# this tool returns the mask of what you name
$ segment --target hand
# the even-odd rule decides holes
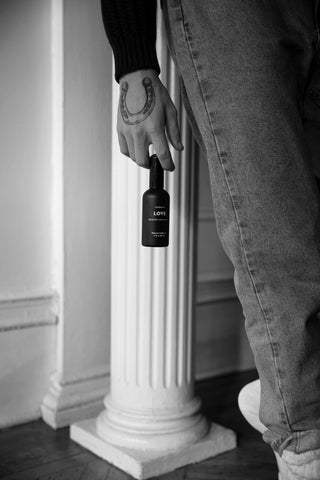
[[[117,131],[121,153],[127,156],[144,168],[150,168],[149,145],[153,144],[155,151],[164,170],[173,171],[175,168],[167,141],[167,137],[174,148],[179,151],[183,150],[177,116],[177,111],[166,89],[159,79],[156,71],[152,69],[141,70],[124,75],[120,80],[120,92],[117,122]]]

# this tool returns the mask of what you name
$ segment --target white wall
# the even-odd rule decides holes
[[[1,225],[0,248],[0,426],[24,421],[39,416],[39,404],[47,388],[49,374],[54,367],[55,355],[55,328],[56,320],[52,306],[51,273],[51,166],[50,162],[51,140],[51,117],[50,113],[51,77],[50,40],[50,3],[39,0],[1,0],[0,5],[0,61],[1,65],[0,84],[0,221]]]
[[[92,405],[96,405],[94,395],[101,400],[105,392],[109,358],[110,260],[110,186],[111,85],[112,65],[111,51],[103,30],[99,0],[64,0],[6,0],[0,2],[0,143],[1,147],[0,178],[0,339],[0,427],[39,417],[42,401],[52,385],[52,374],[56,373],[70,394],[70,384],[77,385],[79,401],[84,402],[79,390],[90,389]],[[61,31],[56,31],[57,19],[53,16],[61,4]],[[62,274],[63,295],[56,279]],[[59,78],[61,72],[61,91],[57,93]],[[61,33],[61,51],[56,43]],[[63,410],[70,400],[63,398]],[[57,243],[62,247],[57,256]]]
[[[0,5],[0,58],[1,64],[0,87],[0,143],[1,147],[0,178],[0,211],[1,225],[0,248],[0,294],[2,299],[12,295],[20,295],[32,292],[46,291],[51,288],[50,255],[50,200],[51,178],[50,154],[50,54],[50,3],[39,0],[1,0]]]

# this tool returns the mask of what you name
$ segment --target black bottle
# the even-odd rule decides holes
[[[151,156],[150,179],[149,189],[143,194],[142,203],[142,245],[152,247],[166,247],[169,243],[169,217],[170,197],[167,191],[163,189],[164,172],[160,162],[156,154]]]

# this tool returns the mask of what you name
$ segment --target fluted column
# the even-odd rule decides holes
[[[165,173],[165,186],[171,197],[169,248],[150,248],[141,246],[142,194],[149,186],[149,172],[115,152],[113,170],[112,280],[111,343],[111,390],[105,401],[106,410],[97,418],[97,432],[106,440],[122,446],[141,446],[156,450],[185,445],[203,437],[209,431],[209,424],[200,412],[201,403],[199,398],[194,397],[193,372],[194,266],[196,254],[194,247],[194,229],[195,191],[197,179],[193,139],[182,115],[182,134],[185,150],[182,155],[175,155],[176,171]],[[180,101],[175,82],[171,81],[172,96],[179,108]],[[117,145],[114,145],[114,152],[118,151]],[[124,427],[128,431],[123,434]]]
[[[168,54],[161,17],[158,16],[158,37],[157,50],[161,68],[160,78],[168,90],[178,110],[184,149],[181,153],[171,149],[176,168],[174,172],[165,172],[164,185],[170,196],[170,219],[169,246],[161,248],[145,247],[141,245],[142,211],[142,195],[149,186],[149,170],[142,168],[120,153],[114,121],[113,127],[112,192],[112,263],[111,294],[111,367],[110,390],[104,401],[105,408],[97,418],[71,426],[71,437],[94,452],[137,478],[146,478],[166,472],[188,463],[199,461],[235,447],[235,436],[233,432],[208,421],[201,412],[201,400],[194,395],[194,343],[196,235],[197,179],[197,146],[193,137],[181,102],[178,81],[174,65]],[[113,98],[113,118],[116,119],[120,86],[115,83]]]

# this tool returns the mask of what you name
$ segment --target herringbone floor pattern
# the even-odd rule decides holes
[[[238,447],[234,450],[200,463],[187,466],[179,469],[172,473],[157,477],[160,480],[277,480],[277,471],[275,458],[269,446],[262,441],[260,434],[252,429],[243,418],[237,407],[237,396],[242,386],[257,377],[255,370],[221,377],[196,383],[196,392],[203,400],[203,410],[210,419],[236,431],[238,439]],[[87,451],[69,439],[69,429],[65,428],[55,431],[41,421],[37,421],[9,429],[0,431],[0,478],[11,480],[131,480],[131,477]]]

